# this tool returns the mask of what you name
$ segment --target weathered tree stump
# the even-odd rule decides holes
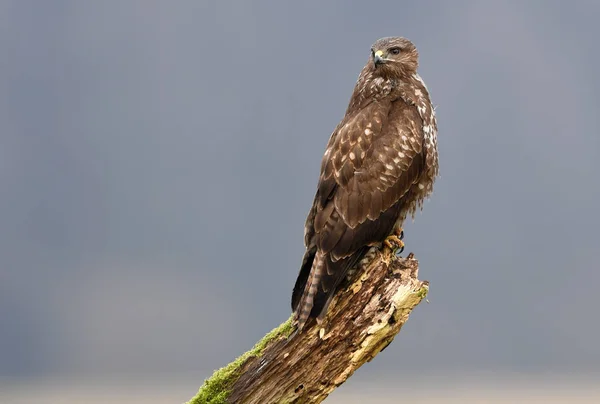
[[[203,384],[198,393],[188,404],[212,404],[229,403],[252,404],[290,403],[320,403],[336,388],[346,381],[360,366],[369,361],[390,344],[408,319],[410,312],[426,297],[428,290],[428,282],[418,280],[418,262],[410,255],[406,258],[395,257],[388,249],[382,251],[373,248],[352,280],[343,287],[331,303],[324,323],[320,326],[312,320],[300,334],[295,333],[291,318],[269,333],[250,350],[229,365],[217,371]]]

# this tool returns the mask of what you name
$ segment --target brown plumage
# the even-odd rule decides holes
[[[337,288],[348,272],[366,253],[372,244],[382,242],[400,228],[407,215],[413,215],[431,193],[438,170],[436,118],[427,88],[417,73],[418,53],[414,45],[406,38],[393,37],[379,39],[373,44],[369,61],[361,71],[344,117],[332,134],[323,157],[317,191],[305,224],[305,242],[306,250],[292,296],[292,306],[300,332],[310,317],[324,318],[327,307]]]

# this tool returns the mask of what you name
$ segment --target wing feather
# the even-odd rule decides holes
[[[367,244],[381,241],[391,232],[403,205],[403,198],[418,179],[423,169],[422,141],[423,137],[421,119],[415,106],[398,99],[371,103],[344,118],[333,133],[328,143],[321,167],[321,173],[313,205],[306,222],[305,243],[312,253],[306,256],[302,271],[309,271],[316,246],[324,255],[325,267],[319,282],[313,310],[316,314],[326,305],[335,289],[347,272],[368,250]],[[296,305],[300,292],[295,290]],[[308,274],[301,273],[301,279],[307,279]]]
[[[418,179],[423,166],[422,146],[423,138],[421,119],[415,106],[400,100],[375,102],[345,119],[332,134],[325,156],[330,162],[323,162],[324,170],[321,177],[319,192],[329,192],[327,198],[320,196],[321,210],[334,203],[336,215],[328,214],[326,218],[315,218],[315,222],[321,224],[326,220],[340,222],[331,222],[326,232],[316,231],[317,243],[326,253],[336,249],[333,259],[339,259],[354,252],[348,245],[347,229],[356,229],[351,232],[363,245],[378,240],[368,240],[370,234],[365,233],[365,237],[361,237],[361,225],[368,221],[377,221],[383,213],[394,206]]]

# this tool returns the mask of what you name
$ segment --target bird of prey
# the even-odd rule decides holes
[[[304,237],[306,249],[292,295],[292,308],[298,332],[302,331],[308,320],[314,317],[320,323],[325,316],[328,305],[348,271],[361,260],[372,246],[386,245],[395,250],[403,248],[402,223],[409,214],[413,217],[433,191],[433,184],[438,174],[437,125],[428,90],[418,73],[418,52],[412,42],[403,37],[388,37],[377,40],[372,46],[369,60],[360,73],[344,117],[332,133],[323,156],[316,194],[306,220]]]

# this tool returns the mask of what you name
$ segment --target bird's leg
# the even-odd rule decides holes
[[[402,240],[404,236],[403,229],[400,227],[395,229],[393,233],[387,237],[384,241],[384,245],[388,247],[393,253],[398,254],[402,253],[404,249],[404,243]]]

